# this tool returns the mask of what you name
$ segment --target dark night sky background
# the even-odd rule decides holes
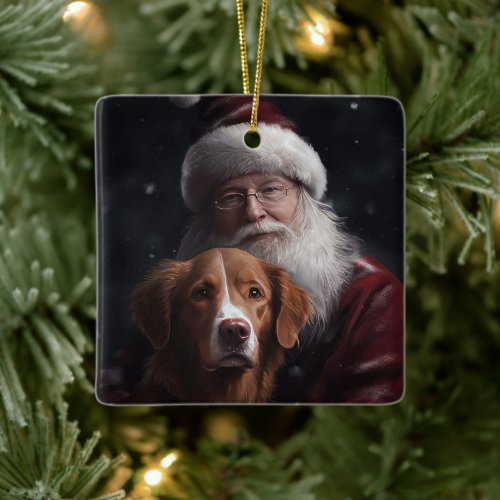
[[[112,96],[99,101],[96,112],[99,282],[98,355],[100,367],[108,363],[112,354],[123,346],[135,331],[129,315],[129,298],[132,291],[162,258],[175,258],[183,230],[190,214],[183,204],[180,189],[180,169],[186,150],[200,137],[202,122],[198,106],[187,109],[177,108],[167,96]],[[374,256],[401,279],[404,271],[404,120],[402,108],[397,100],[382,97],[280,96],[262,96],[261,99],[271,100],[292,120],[318,153],[328,171],[328,198],[339,216],[344,217],[347,230],[364,241],[363,254]]]

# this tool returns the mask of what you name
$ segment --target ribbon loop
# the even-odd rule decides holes
[[[249,132],[253,134],[257,131],[257,120],[261,80],[262,76],[263,58],[268,5],[268,0],[263,0],[262,3],[259,33],[257,57],[256,70],[252,106],[252,111]],[[248,67],[247,51],[245,31],[245,24],[243,0],[236,0],[237,6],[238,27],[240,50],[242,74],[243,86],[243,94],[250,94],[249,72]]]

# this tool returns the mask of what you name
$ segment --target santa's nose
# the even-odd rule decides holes
[[[266,217],[266,212],[263,206],[258,200],[255,195],[250,195],[252,196],[247,196],[246,203],[245,211],[246,217],[249,222],[255,222],[261,220]]]

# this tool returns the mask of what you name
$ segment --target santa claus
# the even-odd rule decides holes
[[[179,259],[189,259],[209,248],[231,246],[243,249],[259,258],[285,267],[296,283],[309,290],[314,302],[314,319],[301,333],[299,343],[287,353],[287,363],[277,376],[275,402],[388,403],[401,400],[404,384],[404,362],[403,290],[400,281],[373,257],[361,256],[359,240],[346,233],[333,209],[323,201],[327,184],[326,170],[317,152],[299,134],[294,124],[270,101],[262,100],[258,109],[260,144],[253,148],[245,145],[244,136],[248,130],[251,111],[251,99],[246,97],[224,97],[211,100],[204,113],[208,125],[205,133],[187,152],[182,167],[181,188],[184,202],[195,214],[183,238],[179,251]]]

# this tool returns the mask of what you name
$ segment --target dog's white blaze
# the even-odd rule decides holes
[[[250,356],[253,353],[257,343],[257,340],[252,322],[245,313],[231,302],[228,283],[223,258],[221,252],[218,252],[218,260],[222,276],[224,298],[221,307],[216,316],[214,322],[211,335],[210,346],[216,360],[222,354],[220,347],[218,331],[221,323],[224,319],[243,319],[249,324],[251,329],[249,338],[245,344],[241,352]]]
[[[222,255],[220,251],[217,252],[218,257],[218,261],[223,279],[224,293],[224,298],[222,308],[227,305],[232,305],[230,300],[229,289],[227,281],[227,275],[226,273]]]

